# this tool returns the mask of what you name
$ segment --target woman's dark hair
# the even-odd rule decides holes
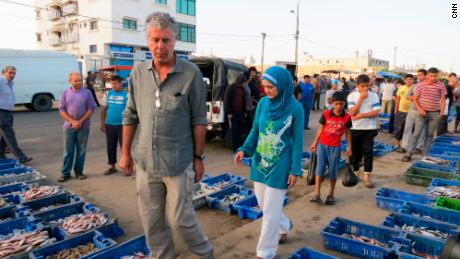
[[[357,79],[357,83],[358,85],[364,83],[369,83],[370,81],[369,77],[367,75],[363,74],[362,74],[358,76]]]

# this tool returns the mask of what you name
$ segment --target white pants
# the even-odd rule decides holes
[[[277,251],[279,240],[279,234],[288,234],[290,227],[290,220],[282,213],[284,198],[286,194],[287,190],[278,189],[272,188],[264,184],[258,182],[254,182],[254,187],[257,200],[259,205],[263,212],[262,227],[257,247],[257,257],[261,257],[265,259],[271,259],[275,257]]]

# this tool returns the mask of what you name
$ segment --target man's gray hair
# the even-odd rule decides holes
[[[11,70],[17,71],[15,70],[17,70],[16,67],[7,65],[8,66],[5,66],[2,70],[2,74],[3,74],[8,71]]]
[[[154,12],[147,16],[145,24],[145,29],[147,37],[151,28],[156,28],[165,29],[169,28],[173,32],[174,36],[176,36],[178,27],[176,22],[174,18],[168,13],[164,12]]]

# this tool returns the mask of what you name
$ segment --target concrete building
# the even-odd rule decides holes
[[[176,52],[179,57],[187,58],[189,54],[196,51],[196,0],[35,0],[36,11],[36,39],[38,49],[63,51],[73,54],[80,62],[83,74],[87,71],[114,65],[131,66],[137,62],[152,58],[147,47],[144,26],[146,16],[155,11],[169,12],[179,24],[179,30],[177,35]]]

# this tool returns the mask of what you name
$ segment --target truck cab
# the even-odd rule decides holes
[[[230,84],[234,83],[239,75],[247,71],[247,67],[244,65],[220,58],[210,57],[192,57],[189,61],[197,65],[203,75],[204,82],[207,89],[207,117],[208,121],[207,130],[207,139],[210,140],[217,136],[219,136],[224,139],[227,146],[231,146],[231,134],[228,128],[228,124],[227,117],[225,113],[224,102],[224,97],[226,89]]]

